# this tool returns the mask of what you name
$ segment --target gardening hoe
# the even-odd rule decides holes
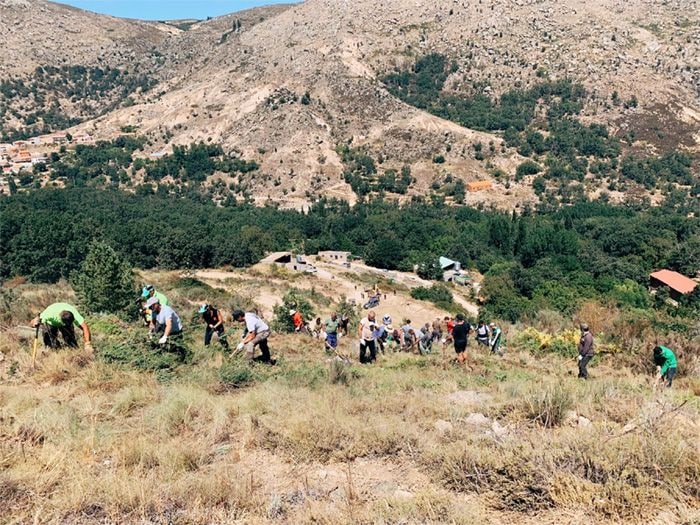
[[[35,368],[36,361],[36,357],[38,342],[39,324],[37,324],[35,331],[35,337],[33,345],[32,360],[32,368]]]

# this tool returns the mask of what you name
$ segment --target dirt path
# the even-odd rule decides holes
[[[320,261],[314,263],[318,271],[313,274],[305,274],[295,273],[293,281],[272,276],[266,277],[258,274],[268,272],[270,268],[265,265],[256,265],[254,275],[242,270],[228,271],[214,269],[200,270],[195,275],[212,286],[227,289],[244,288],[255,293],[255,301],[262,309],[264,316],[271,318],[274,305],[280,303],[287,288],[291,286],[307,290],[313,289],[327,297],[334,303],[345,299],[362,306],[368,299],[363,282],[368,281],[368,276],[375,276],[393,280],[409,289],[419,286],[432,286],[431,282],[409,273],[392,271],[385,271],[362,264],[354,264],[348,268]],[[426,301],[420,301],[412,298],[405,292],[388,292],[381,295],[379,306],[373,308],[380,319],[385,315],[391,316],[394,326],[408,319],[416,328],[437,318],[443,319],[447,312]],[[465,308],[470,315],[478,315],[478,307],[457,294],[454,294],[456,302]],[[325,316],[331,313],[333,305],[319,308],[318,315]]]

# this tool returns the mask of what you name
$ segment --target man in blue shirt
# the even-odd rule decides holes
[[[159,344],[165,344],[170,337],[181,335],[183,327],[182,323],[177,313],[169,305],[162,305],[157,297],[151,297],[146,303],[145,307],[151,310],[155,315],[155,333],[163,332],[163,336],[158,341]]]

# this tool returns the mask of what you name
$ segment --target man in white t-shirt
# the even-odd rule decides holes
[[[358,333],[360,340],[360,363],[370,363],[376,361],[376,348],[374,332],[376,328],[376,315],[374,311],[370,310],[365,318],[360,321]],[[369,350],[369,356],[367,356],[367,350]]]
[[[267,340],[271,333],[269,326],[254,312],[244,312],[241,310],[234,310],[232,316],[234,321],[244,323],[246,327],[246,333],[243,339],[237,348],[238,351],[245,349],[247,360],[254,360],[273,365],[276,361],[271,358]],[[255,346],[259,347],[262,355],[254,359],[255,351]]]

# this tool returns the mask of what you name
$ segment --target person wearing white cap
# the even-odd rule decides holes
[[[159,344],[165,344],[171,336],[172,337],[181,335],[183,327],[182,323],[177,313],[169,305],[161,305],[157,297],[151,297],[146,303],[145,307],[151,310],[155,315],[155,326],[154,330],[156,333],[163,332],[162,336],[158,341]]]
[[[303,317],[300,311],[294,309],[290,309],[289,314],[292,318],[293,325],[296,332],[305,332],[305,325]]]
[[[214,333],[217,333],[219,342],[225,350],[229,350],[229,346],[224,334],[225,332],[222,313],[214,306],[209,304],[202,304],[198,311],[201,314],[206,326],[205,328],[204,343],[205,346],[209,346]]]
[[[492,353],[500,355],[503,355],[500,349],[502,331],[493,321],[489,326],[490,331],[489,346]]]
[[[147,303],[149,299],[154,298],[158,299],[159,303],[164,306],[169,305],[169,301],[165,295],[155,289],[154,285],[147,285],[142,288],[141,299]],[[146,305],[146,303],[142,303],[142,308],[145,322],[150,326],[151,330],[155,330],[155,322],[156,314],[149,309]]]

